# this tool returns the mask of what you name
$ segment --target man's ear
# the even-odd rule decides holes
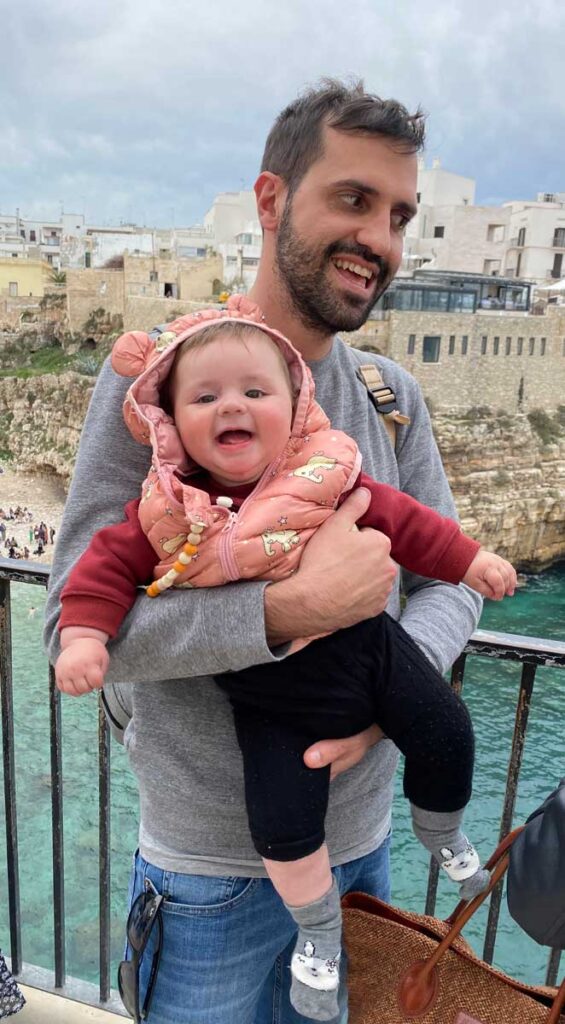
[[[288,190],[286,185],[281,177],[269,171],[263,171],[259,176],[254,187],[257,203],[258,217],[264,231],[277,231],[286,201]]]

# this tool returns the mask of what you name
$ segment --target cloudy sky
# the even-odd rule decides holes
[[[533,198],[538,191],[565,191],[565,4],[559,0],[347,0],[91,0],[0,0],[0,30],[2,38],[0,125],[0,213],[20,212],[22,216],[58,217],[62,203],[66,212],[84,212],[90,222],[188,225],[200,221],[218,191],[252,187],[266,134],[275,115],[300,89],[324,75],[362,76],[371,92],[400,99],[410,108],[422,105],[429,115],[427,158],[440,157],[445,168],[477,179],[477,202],[494,203],[513,198]]]

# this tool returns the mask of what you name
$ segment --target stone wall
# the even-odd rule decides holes
[[[169,323],[178,316],[204,307],[211,303],[195,302],[186,300],[128,296],[125,303],[124,330],[144,330],[148,331],[158,325]]]
[[[19,328],[22,321],[22,314],[26,314],[30,321],[34,321],[41,318],[40,297],[36,296],[9,297],[3,296],[0,299],[0,330],[9,331]]]
[[[223,261],[220,255],[214,255],[201,260],[187,261],[182,261],[179,272],[180,294],[181,299],[202,302],[212,298],[214,282],[223,278]]]
[[[106,269],[70,269],[66,270],[67,313],[69,330],[74,334],[80,334],[85,322],[94,310],[102,308],[111,315],[124,315],[124,276],[122,270]]]
[[[211,300],[215,281],[222,278],[222,257],[214,256],[196,260],[179,260],[138,256],[130,256],[126,254],[124,258],[124,269],[68,269],[67,274],[67,313],[69,329],[75,335],[80,333],[86,320],[94,310],[102,308],[110,315],[122,315],[125,329],[147,329],[158,323],[173,320],[172,311],[188,312],[193,302],[202,303]],[[177,294],[175,298],[163,298],[164,284],[172,284]]]
[[[388,338],[382,329],[380,349],[415,375],[424,392],[438,410],[447,408],[464,410],[479,406],[488,406],[495,410],[504,409],[511,413],[539,409],[554,410],[565,401],[565,307],[549,306],[544,316],[479,312],[475,314],[455,314],[393,311],[388,322]],[[438,362],[423,362],[423,337],[440,337]],[[463,340],[467,337],[467,354],[462,354]],[[522,338],[522,353],[518,355],[518,341]],[[412,334],[414,352],[410,354],[410,338]],[[453,344],[454,352],[450,354],[450,338],[454,339]],[[481,352],[486,337],[486,353]],[[507,338],[511,349],[507,355]],[[529,354],[533,338],[533,355]],[[496,338],[499,350],[495,355]]]

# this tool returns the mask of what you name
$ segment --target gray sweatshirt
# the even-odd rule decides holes
[[[152,602],[141,591],[117,638],[108,645],[111,658],[105,695],[119,718],[130,719],[123,738],[140,791],[140,851],[146,859],[166,870],[213,875],[261,876],[265,873],[249,834],[244,803],[242,764],[227,698],[209,677],[214,673],[267,662],[286,653],[269,649],[265,633],[263,593],[266,583],[251,581],[210,589],[172,591]],[[431,430],[428,414],[416,381],[393,361],[352,350],[337,338],[329,355],[311,365],[318,399],[334,425],[356,438],[363,457],[363,470],[382,482],[395,486],[447,516],[456,517],[454,504]],[[98,528],[121,520],[125,502],[138,495],[150,461],[150,449],[133,441],[122,419],[121,404],[130,381],[115,375],[107,362],[100,374],[83,430],[75,471],[57,544],[47,604],[46,641],[51,661],[58,656],[59,597],[69,571]],[[356,766],[333,781],[326,824],[332,864],[345,863],[371,852],[383,841],[390,827],[393,778],[398,754],[391,741],[382,740]],[[466,587],[433,582],[403,572],[402,583],[407,600],[401,623],[442,673],[451,665],[477,624],[482,600]],[[396,391],[398,409],[411,417],[411,426],[398,428],[395,457],[383,423],[354,372],[359,363],[376,361],[386,382]],[[388,610],[396,619],[400,615],[398,588],[390,599]]]

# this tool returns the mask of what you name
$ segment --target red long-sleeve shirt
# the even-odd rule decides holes
[[[159,558],[140,526],[138,515],[139,499],[126,504],[124,521],[104,528],[96,533],[86,551],[74,567],[62,594],[62,610],[59,622],[59,629],[69,626],[82,626],[98,629],[114,637],[135,600],[137,587],[150,581]],[[376,529],[387,535],[391,541],[391,558],[413,573],[451,583],[460,583],[480,547],[478,543],[462,533],[456,522],[423,505],[408,495],[386,484],[379,483],[361,473],[355,485],[371,490],[370,506],[357,525]],[[236,510],[253,489],[252,484],[229,491]],[[218,496],[203,475],[190,481],[207,490],[214,501]]]

